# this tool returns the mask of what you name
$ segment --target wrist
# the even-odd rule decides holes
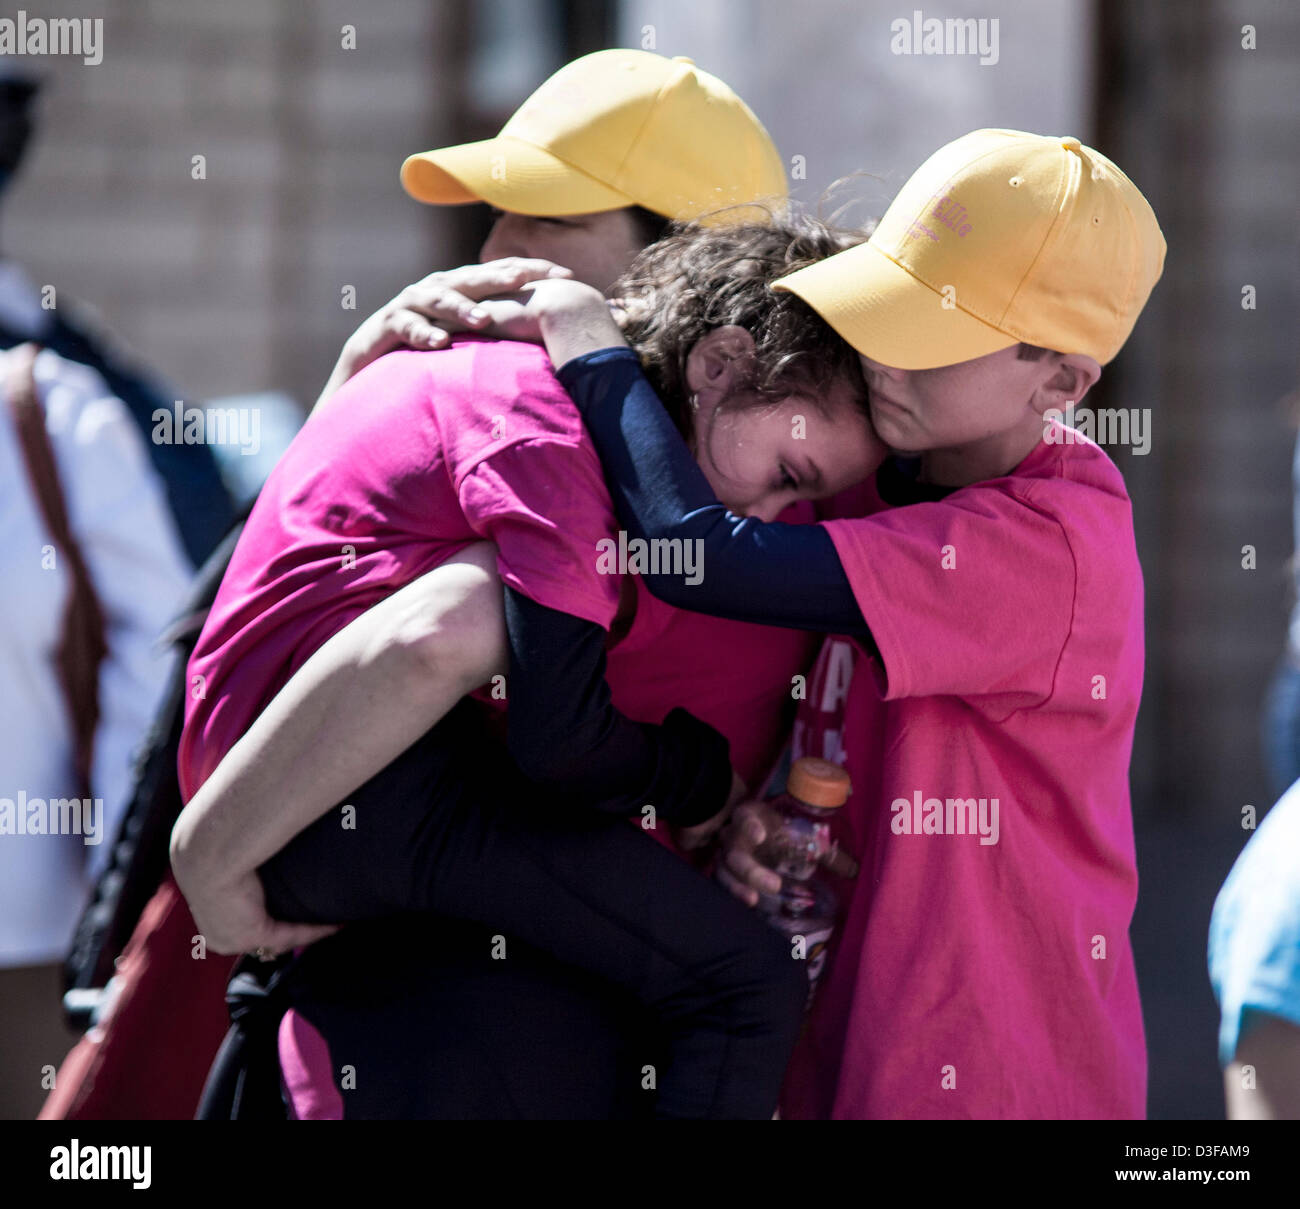
[[[554,365],[561,366],[575,357],[609,347],[625,347],[622,331],[612,316],[608,301],[594,288],[573,281],[549,283],[543,303],[537,309],[539,332]]]
[[[683,746],[689,764],[693,766],[693,780],[688,792],[667,812],[661,811],[673,826],[683,829],[694,827],[713,819],[728,806],[735,787],[735,775],[732,768],[728,740],[712,727],[679,706],[670,712],[661,724],[663,730],[674,734]]]
[[[548,279],[543,282],[534,283],[527,291],[529,304],[536,310],[539,323],[543,326],[550,322],[582,315],[609,315],[609,303],[604,294],[591,285],[571,279]]]

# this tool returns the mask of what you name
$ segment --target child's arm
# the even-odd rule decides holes
[[[621,329],[613,317],[609,302],[599,291],[582,283],[570,280],[538,282],[529,289],[525,313],[536,320],[541,338],[554,366],[559,367],[579,356],[605,349],[627,349],[627,345]]]
[[[405,347],[422,350],[440,349],[448,344],[453,333],[479,330],[487,324],[491,314],[478,304],[486,298],[517,290],[527,283],[548,277],[568,277],[571,271],[546,260],[523,258],[511,258],[435,272],[408,286],[366,321],[349,337],[315,406],[319,406],[361,369],[389,351]]]
[[[680,707],[671,712],[660,726],[634,722],[615,709],[605,677],[605,629],[593,622],[543,606],[507,584],[505,591],[506,628],[510,655],[508,731],[510,753],[524,776],[551,791],[558,804],[633,817],[651,805],[657,818],[679,827],[695,827],[714,819],[719,826],[734,784],[727,739]]]
[[[694,586],[669,573],[644,576],[650,590],[674,606],[738,620],[866,637],[867,626],[828,532],[820,526],[765,522],[731,513],[718,500],[630,350],[623,348],[584,354],[560,367],[559,379],[578,406],[601,460],[617,515],[634,537],[698,543],[704,575]]]
[[[1300,1120],[1300,1028],[1293,1022],[1272,1014],[1263,1014],[1239,1043],[1233,1060],[1223,1071],[1228,1120]],[[1256,1080],[1248,1084],[1242,1073],[1246,1065],[1257,1071]]]
[[[699,542],[706,570],[702,583],[689,585],[669,574],[644,575],[651,592],[674,606],[732,619],[868,637],[865,624],[829,535],[819,527],[765,522],[732,514],[719,502],[641,370],[602,294],[579,282],[558,280],[538,282],[529,288],[527,299],[485,303],[495,320],[490,332],[505,338],[542,340],[561,381],[580,410],[599,454],[617,514],[633,537]]]
[[[266,913],[256,869],[294,837],[394,759],[442,717],[464,695],[506,668],[506,649],[495,547],[481,542],[372,607],[324,644],[295,674],[227,754],[182,811],[172,832],[171,855],[175,876],[208,943],[217,952],[242,952],[264,945],[276,953],[315,938],[329,930],[273,922]]]

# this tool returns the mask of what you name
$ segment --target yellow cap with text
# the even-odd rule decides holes
[[[715,210],[747,203],[783,204],[788,194],[783,164],[767,131],[744,102],[723,82],[682,57],[670,59],[646,51],[616,49],[592,53],[565,65],[528,98],[495,138],[409,156],[401,170],[402,185],[417,200],[438,205],[485,201],[505,211],[541,216],[593,213],[637,205],[672,219],[691,220]],[[753,209],[724,215],[723,222],[760,217]]]
[[[1129,335],[1163,269],[1166,244],[1150,205],[1119,167],[1075,138],[1042,136],[1011,130],[983,129],[953,141],[932,155],[901,189],[868,241],[779,280],[773,287],[797,293],[861,354],[886,366],[903,369],[935,368],[983,356],[1022,342],[1064,353],[1086,354],[1103,365],[1113,359]]]

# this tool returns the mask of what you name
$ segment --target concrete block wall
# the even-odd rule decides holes
[[[1295,332],[1300,306],[1295,270],[1300,243],[1295,199],[1300,193],[1300,150],[1295,137],[1295,114],[1300,111],[1300,9],[1287,0],[1201,0],[1169,6],[1113,5],[1113,25],[1120,42],[1105,123],[1117,144],[1116,156],[1143,182],[1170,244],[1165,276],[1116,371],[1132,403],[1153,408],[1153,454],[1125,463],[1147,581],[1147,680],[1134,765],[1135,789],[1150,813],[1168,818],[1189,817],[1229,829],[1239,846],[1241,806],[1264,810],[1272,801],[1260,754],[1260,713],[1267,684],[1282,651],[1290,594],[1287,564],[1293,549],[1290,472],[1295,433],[1279,404],[1300,378]],[[1242,309],[1242,288],[1255,286],[1256,309]],[[1244,25],[1256,26],[1256,49],[1242,47]],[[1242,566],[1245,546],[1255,548],[1255,570]]]

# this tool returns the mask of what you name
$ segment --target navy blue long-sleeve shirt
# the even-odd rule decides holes
[[[674,709],[659,726],[631,721],[614,707],[606,680],[605,631],[593,622],[540,605],[510,586],[505,586],[505,611],[509,653],[507,740],[511,755],[523,773],[569,806],[631,816],[651,804],[660,818],[682,827],[709,820],[724,807],[733,779],[727,738],[683,709]]]
[[[673,606],[735,620],[808,630],[869,637],[868,629],[830,536],[821,526],[766,522],[736,515],[721,505],[630,349],[618,346],[573,358],[556,375],[578,407],[601,460],[617,516],[635,539],[699,541],[704,570],[697,585],[673,574],[645,574],[647,588]]]

